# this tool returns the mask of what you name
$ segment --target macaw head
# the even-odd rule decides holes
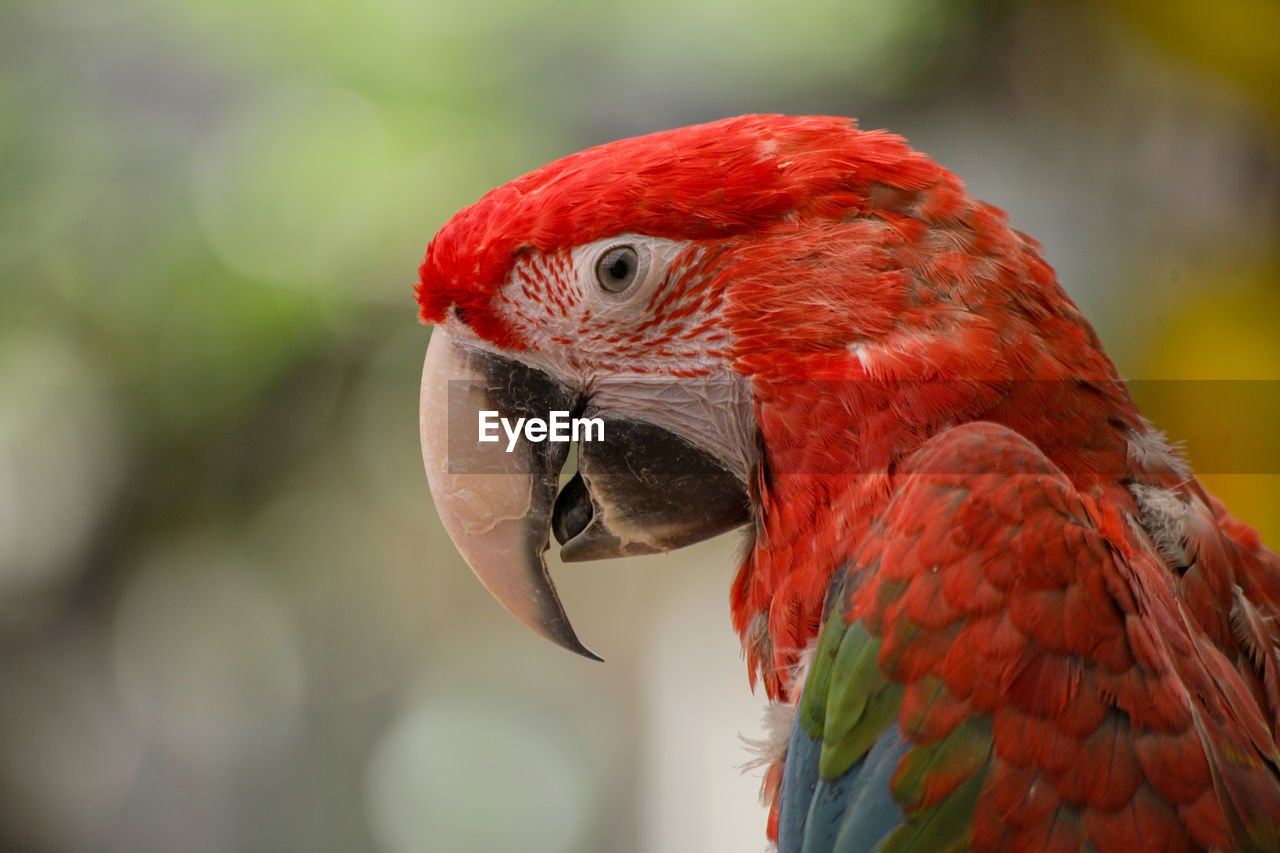
[[[834,476],[886,472],[897,456],[938,426],[988,414],[1002,397],[1001,382],[1011,376],[1057,376],[1070,357],[1075,369],[1110,376],[1109,364],[1079,364],[1079,353],[1097,350],[1091,331],[1059,290],[1032,243],[1007,227],[1002,213],[971,198],[954,177],[889,133],[857,131],[847,118],[748,116],[606,144],[562,159],[492,191],[447,222],[428,247],[417,290],[422,319],[434,325],[423,374],[421,424],[424,457],[434,501],[453,540],[475,573],[508,610],[544,637],[587,656],[559,602],[543,558],[554,534],[566,561],[666,551],[754,521],[757,538],[779,549],[786,518],[819,512]],[[537,439],[555,431],[555,412],[564,437],[578,420],[577,473],[561,487],[569,442]],[[742,588],[740,622],[769,609],[768,592]],[[807,580],[808,611],[816,611],[833,564],[822,561],[825,573]],[[790,497],[775,485],[787,476],[810,484]],[[602,425],[603,441],[584,440],[594,421]],[[924,389],[920,382],[940,379],[952,384]],[[485,418],[493,441],[479,441]]]

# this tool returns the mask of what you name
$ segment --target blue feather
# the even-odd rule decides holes
[[[906,816],[890,792],[891,781],[902,757],[912,746],[902,736],[898,726],[894,724],[889,726],[864,758],[845,775],[857,774],[849,792],[842,815],[834,816],[841,823],[835,846],[817,849],[834,853],[863,853],[874,849],[906,820]]]
[[[821,780],[817,772],[822,741],[811,738],[801,725],[793,725],[784,769],[780,803],[778,853],[864,853],[872,850],[906,819],[890,792],[890,782],[901,758],[910,747],[894,724],[888,727],[863,758],[854,763],[846,773],[834,780]]]
[[[809,806],[818,778],[818,764],[821,751],[821,741],[810,737],[799,722],[798,717],[793,721],[784,767],[780,799],[778,842],[779,853],[800,853],[804,835]]]

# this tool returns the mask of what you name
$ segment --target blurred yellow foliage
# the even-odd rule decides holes
[[[1280,51],[1277,47],[1277,36],[1280,32],[1280,4],[1272,0],[1225,0],[1209,3],[1198,0],[1112,0],[1102,6],[1110,9],[1129,26],[1162,49],[1227,78],[1254,97],[1274,107],[1280,102]]]
[[[1199,272],[1189,297],[1174,306],[1147,345],[1142,373],[1144,379],[1133,383],[1133,394],[1147,415],[1175,442],[1181,443],[1199,478],[1239,517],[1256,526],[1274,548],[1280,541],[1280,339],[1275,327],[1280,313],[1280,267],[1273,261],[1247,270],[1232,270],[1224,265]]]

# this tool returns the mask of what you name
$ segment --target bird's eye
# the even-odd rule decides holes
[[[633,285],[640,277],[640,258],[635,248],[629,245],[619,245],[611,248],[602,254],[596,264],[595,273],[598,282],[603,289],[612,293],[621,293]]]

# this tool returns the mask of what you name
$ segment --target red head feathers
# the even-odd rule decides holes
[[[492,191],[451,219],[428,246],[416,292],[424,322],[438,322],[452,308],[475,332],[501,345],[516,346],[489,306],[518,256],[526,251],[565,248],[624,231],[674,239],[722,238],[786,219],[839,219],[864,208],[871,186],[908,190],[930,186],[946,173],[928,158],[909,149],[901,138],[881,131],[860,132],[848,118],[769,116],[739,117],[609,143],[560,159]]]

